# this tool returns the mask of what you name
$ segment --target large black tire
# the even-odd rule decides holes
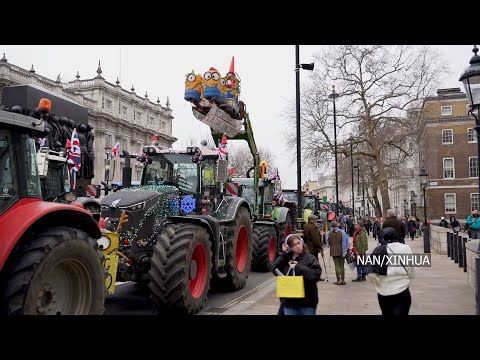
[[[188,223],[166,224],[157,238],[157,242],[154,247],[151,261],[150,280],[149,287],[152,293],[152,299],[158,310],[168,310],[180,313],[192,314],[198,312],[202,307],[208,295],[212,273],[212,245],[206,229],[198,225]]]
[[[227,230],[226,251],[226,264],[225,269],[227,276],[221,280],[221,284],[225,289],[234,291],[242,288],[246,283],[251,266],[252,252],[252,223],[249,211],[242,205],[239,209],[233,222],[229,225]]]
[[[69,227],[52,227],[32,235],[30,240],[15,248],[3,274],[1,287],[2,311],[7,314],[20,315],[100,315],[105,312],[104,306],[106,290],[105,282],[106,271],[103,265],[103,254],[97,250],[97,242],[81,230]]]
[[[278,250],[281,251],[282,245],[284,242],[286,237],[292,233],[292,222],[290,214],[291,213],[287,214],[286,221],[280,224],[279,225],[279,233]]]
[[[258,225],[254,227],[253,233],[252,270],[260,272],[265,272],[269,271],[277,255],[277,235],[274,226],[264,225]]]

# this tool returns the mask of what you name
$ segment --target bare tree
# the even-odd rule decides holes
[[[335,83],[336,91],[340,96],[336,100],[337,142],[338,153],[348,156],[355,156],[361,164],[364,176],[372,187],[372,196],[376,196],[375,185],[379,187],[384,211],[390,207],[388,188],[389,176],[394,176],[407,156],[413,156],[413,144],[419,133],[419,119],[417,110],[425,97],[431,95],[438,87],[440,76],[446,69],[437,52],[428,47],[390,46],[378,45],[368,46],[332,46],[316,55],[316,70],[311,76],[311,82],[303,92],[301,102],[301,124],[302,158],[306,166],[317,167],[326,161],[332,161],[334,154],[333,121],[333,106],[328,96],[332,91],[331,85]],[[346,139],[351,135],[355,140],[354,154],[350,154],[350,146]],[[294,135],[287,136],[288,144],[293,147],[296,142]],[[290,116],[292,123],[296,119]]]
[[[242,144],[238,143],[230,142],[227,144],[229,167],[233,168],[236,174],[241,177],[245,177],[247,172],[253,165],[253,158],[249,149],[247,145],[243,143]],[[274,158],[272,152],[268,149],[263,148],[259,147],[258,149],[259,153],[260,161],[266,160],[268,169],[274,168]]]

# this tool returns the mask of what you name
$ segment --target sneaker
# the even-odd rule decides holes
[[[366,281],[366,277],[364,276],[362,276],[361,280],[364,281]]]
[[[357,278],[352,280],[352,282],[361,282],[362,280],[362,279],[357,277]]]
[[[340,283],[340,285],[346,285],[346,282],[342,280]]]
[[[332,284],[338,285],[341,285],[341,281],[337,281]]]

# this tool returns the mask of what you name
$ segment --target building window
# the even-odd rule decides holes
[[[136,120],[137,119],[138,121],[136,122],[140,123],[142,120],[142,114],[141,112],[137,112]]]
[[[471,206],[471,211],[478,210],[479,210],[480,205],[479,202],[479,198],[478,193],[472,193],[470,194]]]
[[[105,146],[107,147],[111,147],[112,136],[110,135],[106,135],[105,140]]]
[[[444,158],[443,161],[443,169],[444,179],[453,179],[455,178],[454,165],[454,159],[452,158]]]
[[[161,123],[161,130],[164,131],[166,130],[166,124],[163,120]]]
[[[121,114],[124,116],[127,116],[127,108],[126,106],[122,106],[122,110]]]
[[[154,117],[152,117],[150,116],[148,121],[148,125],[153,126],[154,124]]]
[[[454,193],[445,193],[445,214],[455,214],[456,212],[456,194]]]
[[[442,106],[441,109],[441,115],[444,116],[451,116],[452,114],[452,106]]]
[[[453,130],[451,129],[446,129],[442,130],[442,144],[453,144]]]
[[[469,176],[472,178],[478,178],[479,174],[478,169],[478,157],[469,157]]]
[[[467,131],[468,142],[471,143],[476,143],[477,141],[477,135],[474,129],[473,128],[469,128]]]
[[[112,105],[112,101],[107,99],[106,102],[106,109],[111,110]]]

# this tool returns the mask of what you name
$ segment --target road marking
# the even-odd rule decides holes
[[[223,308],[229,308],[241,302],[244,302],[244,298],[245,299],[257,292],[261,289],[267,286],[276,280],[275,276],[270,279],[258,285],[258,286],[244,294],[224,305],[220,307]]]

